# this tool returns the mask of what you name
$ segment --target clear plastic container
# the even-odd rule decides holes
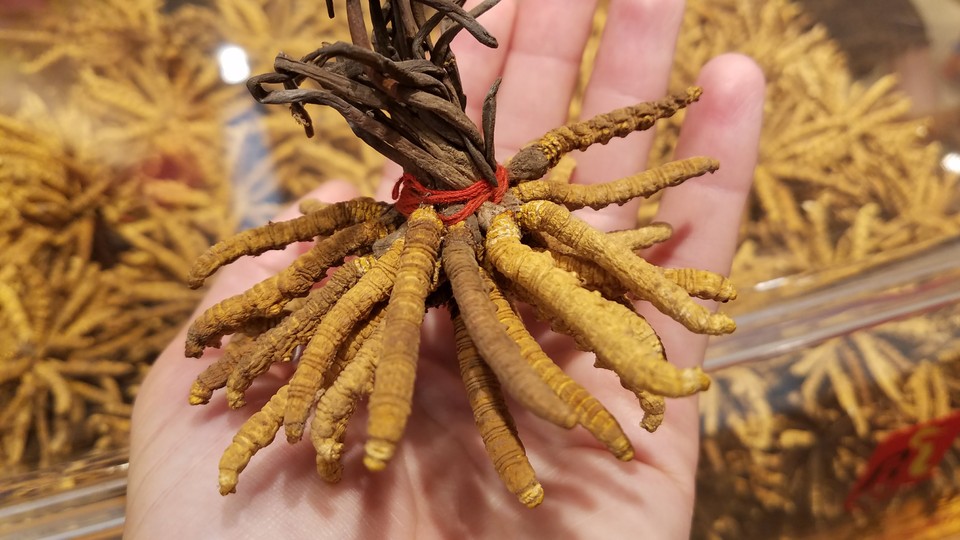
[[[715,383],[701,398],[702,438],[694,537],[699,538],[802,538],[819,534],[826,538],[942,538],[960,532],[955,508],[960,505],[960,445],[955,440],[960,430],[960,239],[913,256],[741,316],[737,333],[712,342],[706,363]]]
[[[123,527],[128,455],[125,449],[108,452],[94,452],[66,463],[0,479],[0,538],[19,539],[64,538],[104,539],[121,537]]]

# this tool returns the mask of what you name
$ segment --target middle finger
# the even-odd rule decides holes
[[[561,125],[566,121],[571,97],[576,85],[583,50],[590,33],[596,0],[526,0],[520,3],[511,41],[511,46],[503,72],[503,81],[498,94],[496,143],[498,160],[504,161],[526,143]]]
[[[621,107],[662,98],[667,90],[675,46],[683,14],[684,0],[611,0],[607,19],[591,78],[586,90],[581,118],[586,119]],[[586,184],[611,181],[638,172],[644,167],[653,139],[653,129],[611,141],[608,145],[596,145],[584,153],[575,155],[577,166],[573,181]],[[621,206],[609,207],[598,213],[590,212],[580,213],[581,217],[603,230],[634,226],[639,201],[632,201]]]

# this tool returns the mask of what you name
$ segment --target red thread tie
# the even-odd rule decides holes
[[[498,183],[497,187],[492,186],[485,180],[479,180],[466,188],[458,190],[443,190],[431,191],[421,184],[412,174],[404,173],[394,185],[392,195],[396,202],[394,207],[407,217],[422,204],[436,205],[464,203],[464,208],[451,216],[439,215],[441,221],[447,225],[458,223],[472,214],[486,201],[490,201],[496,204],[500,202],[509,186],[509,181],[506,169],[498,164],[496,172],[496,176]]]

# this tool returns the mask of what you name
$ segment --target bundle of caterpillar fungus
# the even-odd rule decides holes
[[[666,362],[660,340],[648,323],[631,309],[631,301],[643,299],[697,333],[720,334],[734,330],[733,320],[698,305],[692,296],[728,301],[736,294],[724,277],[699,269],[661,269],[643,260],[635,250],[670,237],[670,227],[657,223],[632,232],[600,233],[570,213],[574,209],[624,203],[717,169],[718,163],[704,156],[686,159],[605,184],[585,186],[541,180],[565,154],[648,128],[699,98],[700,89],[623,109],[552,130],[500,165],[493,154],[496,83],[485,98],[481,128],[469,122],[450,40],[463,29],[488,47],[497,42],[475,19],[497,2],[488,0],[469,13],[451,0],[369,3],[372,41],[358,0],[345,2],[352,42],[328,44],[296,61],[280,53],[273,73],[253,77],[247,85],[259,103],[289,105],[295,119],[312,133],[305,104],[329,105],[344,117],[358,137],[405,168],[392,205],[364,199],[307,207],[302,217],[257,228],[215,245],[196,264],[189,280],[196,287],[220,267],[240,258],[312,239],[316,244],[284,271],[207,310],[190,327],[185,354],[195,357],[233,333],[224,355],[199,376],[191,391],[191,403],[206,403],[216,389],[225,387],[230,406],[243,406],[245,390],[274,363],[297,359],[295,372],[284,387],[242,427],[220,461],[220,493],[234,492],[239,474],[258,450],[271,443],[282,425],[289,443],[300,441],[308,420],[320,475],[329,482],[340,479],[345,430],[359,399],[370,395],[364,463],[371,470],[381,470],[391,459],[410,415],[422,320],[428,308],[445,305],[453,318],[460,370],[484,445],[505,486],[525,505],[535,507],[544,497],[504,400],[507,394],[540,418],[565,428],[582,425],[620,460],[633,459],[632,445],[616,420],[598,400],[555,365],[525,328],[514,302],[529,302],[556,330],[570,334],[579,346],[596,354],[598,366],[616,372],[624,387],[638,396],[645,428],[653,432],[662,420],[665,398],[690,395],[708,388],[709,380],[699,368],[679,369]]]

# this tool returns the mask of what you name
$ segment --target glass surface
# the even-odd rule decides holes
[[[702,440],[694,537],[703,538],[805,537],[817,533],[833,538],[878,535],[893,538],[913,537],[924,523],[940,536],[960,533],[960,520],[950,516],[960,490],[960,445],[956,441],[960,426],[960,242],[954,241],[940,247],[738,318],[738,333],[713,341],[705,364],[715,383],[701,398]],[[904,463],[914,464],[916,483],[885,479],[893,471],[867,465],[891,447],[904,452]],[[901,431],[917,437],[900,449],[892,439]],[[943,456],[923,453],[939,445],[949,448]]]
[[[66,463],[17,475],[9,475],[0,480],[0,538],[20,539],[49,538],[76,538],[95,539],[120,538],[122,534],[126,485],[127,455],[125,449],[108,452],[93,452]]]

